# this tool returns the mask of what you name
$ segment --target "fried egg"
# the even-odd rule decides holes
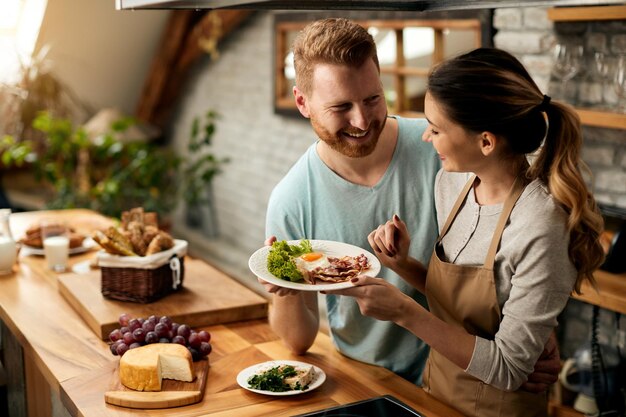
[[[313,252],[309,253],[306,253],[295,259],[295,262],[298,269],[305,270],[310,272],[314,270],[319,267],[324,268],[330,266],[330,263],[326,255],[320,252]]]

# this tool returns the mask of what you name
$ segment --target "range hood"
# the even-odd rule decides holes
[[[189,9],[193,10],[210,9],[309,10],[361,10],[430,11],[480,9],[487,9],[509,7],[542,7],[565,6],[593,6],[613,4],[624,4],[624,0],[528,0],[524,1],[506,0],[362,0],[358,1],[342,0],[221,0],[116,0],[116,9],[121,10],[148,9]]]

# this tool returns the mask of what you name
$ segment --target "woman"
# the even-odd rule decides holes
[[[603,262],[603,252],[598,240],[604,222],[581,174],[580,150],[582,139],[579,119],[570,108],[543,95],[519,61],[503,50],[481,48],[442,63],[430,73],[424,110],[430,126],[422,138],[433,144],[442,162],[435,189],[440,234],[427,269],[407,254],[410,241],[406,225],[396,216],[370,234],[368,240],[380,260],[427,296],[430,312],[403,296],[380,279],[360,276],[353,283],[371,294],[359,302],[362,313],[402,325],[430,345],[431,351],[424,377],[424,387],[428,392],[470,416],[547,416],[547,396],[518,390],[531,372],[573,289],[578,291],[583,280],[593,281],[592,272]]]

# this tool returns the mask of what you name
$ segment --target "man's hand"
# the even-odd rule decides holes
[[[547,342],[542,353],[534,367],[534,372],[530,374],[527,381],[523,384],[521,388],[526,391],[534,393],[542,393],[547,391],[552,384],[556,382],[561,368],[560,355],[555,333],[553,332]]]
[[[283,296],[296,295],[300,293],[300,291],[282,287],[272,284],[262,279],[257,277],[258,282],[263,285],[263,286],[268,293],[271,293],[279,296]],[[264,245],[266,246],[270,246],[277,240],[275,236],[270,236],[265,240]]]

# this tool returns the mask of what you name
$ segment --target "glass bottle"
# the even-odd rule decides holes
[[[17,246],[10,229],[9,219],[11,213],[11,209],[0,209],[0,275],[9,274],[13,272],[13,267],[16,261],[17,253]]]

